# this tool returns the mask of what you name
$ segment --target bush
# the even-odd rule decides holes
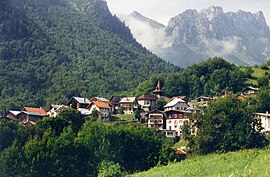
[[[98,177],[120,177],[124,176],[124,175],[121,170],[121,166],[117,163],[115,164],[114,162],[108,161],[102,161],[100,165],[99,166],[98,173]]]

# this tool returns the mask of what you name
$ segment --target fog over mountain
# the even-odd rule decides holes
[[[194,10],[187,10],[175,17],[171,18],[167,26],[164,26],[153,20],[147,18],[137,12],[134,12],[127,16],[120,17],[130,28],[133,34],[137,40],[154,53],[166,60],[177,65],[184,67],[207,59],[210,57],[219,56],[238,65],[248,65],[261,64],[270,58],[270,30],[266,23],[265,18],[262,12],[253,13],[242,11],[230,12],[224,13],[222,7],[211,7],[200,11]]]

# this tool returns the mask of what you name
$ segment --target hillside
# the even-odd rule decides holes
[[[250,67],[241,67],[241,70],[245,72],[247,74],[248,78],[246,82],[249,85],[253,85],[258,86],[258,82],[256,81],[260,78],[262,78],[266,77],[269,81],[270,79],[269,75],[270,69],[270,63],[268,60],[268,62],[259,66],[257,65]]]
[[[136,177],[149,177],[147,176],[163,177],[167,176],[172,177],[178,177],[185,176],[183,177],[194,176],[202,176],[206,177],[215,176],[258,176],[265,177],[269,176],[270,172],[270,149],[260,150],[255,149],[253,150],[248,150],[236,152],[232,152],[225,154],[212,154],[210,155],[193,157],[184,161],[166,166],[160,167],[156,167],[148,171],[136,174],[129,176]]]
[[[270,29],[266,23],[264,15],[262,12],[252,13],[240,10],[233,12],[224,12],[221,7],[213,6],[200,11],[189,9],[174,17],[172,17],[166,27],[151,27],[149,20],[145,20],[142,16],[132,14],[123,19],[130,27],[136,39],[149,49],[165,60],[175,64],[179,66],[184,67],[203,61],[216,56],[221,57],[237,65],[249,66],[257,64],[260,65],[266,62],[266,60],[270,58]]]
[[[98,95],[107,96],[125,91],[131,90],[144,80],[155,73],[160,73],[178,70],[178,68],[171,65],[152,54],[135,41],[129,29],[116,17],[111,15],[105,1],[101,0],[51,0],[47,1],[43,0],[38,1],[26,0],[21,1],[17,0],[1,0],[0,5],[0,96],[1,101],[0,106],[1,110],[8,109],[21,109],[22,106],[41,106],[48,105],[52,103],[65,103],[70,97],[75,96],[89,97]]]

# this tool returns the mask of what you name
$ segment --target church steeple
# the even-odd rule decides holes
[[[159,80],[157,83],[156,89],[155,87],[155,90],[153,90],[154,95],[155,95],[159,98],[164,95],[165,92],[161,90],[161,85]]]

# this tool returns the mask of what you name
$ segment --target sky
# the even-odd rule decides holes
[[[238,10],[248,11],[254,13],[260,11],[262,11],[266,19],[268,26],[270,26],[270,0],[106,0],[110,10],[112,14],[121,15],[127,15],[133,12],[134,10],[149,18],[153,19],[167,26],[169,19],[181,13],[187,9],[196,9],[199,11],[203,9],[207,8],[211,6],[219,6],[223,8],[224,12],[234,12]]]

